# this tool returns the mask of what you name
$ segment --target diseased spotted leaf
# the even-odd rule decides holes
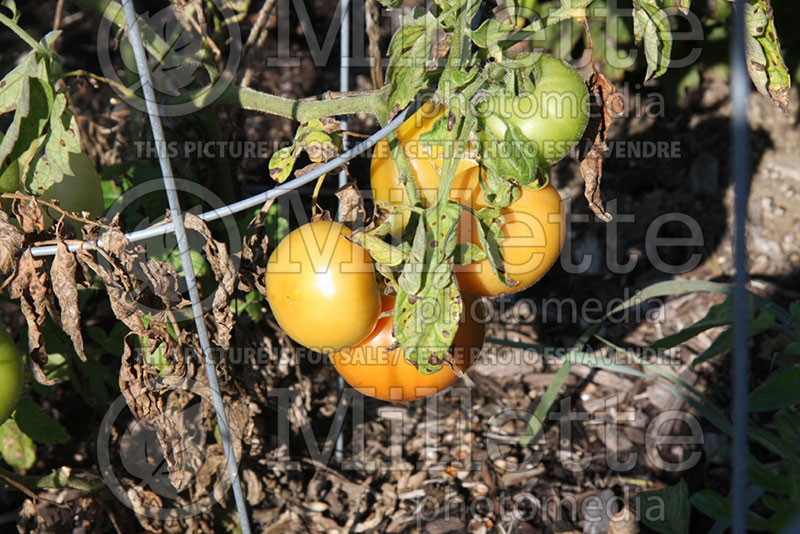
[[[428,73],[430,52],[434,42],[438,25],[434,16],[429,12],[423,12],[420,8],[415,8],[408,18],[406,23],[395,32],[389,47],[389,53],[390,59],[387,71],[387,81],[391,86],[389,96],[389,105],[392,110],[399,110],[408,105],[419,91],[427,87],[430,82]]]
[[[282,148],[273,153],[269,161],[268,167],[270,176],[272,179],[279,183],[283,183],[290,175],[295,162],[295,158],[293,154],[294,146]]]
[[[453,342],[462,309],[462,303],[460,295],[451,273],[446,286],[439,288],[429,285],[425,286],[419,294],[410,294],[401,289],[397,296],[394,313],[394,336],[402,347],[405,358],[416,365],[419,371],[424,374],[431,374],[440,370],[445,361],[448,349]]]
[[[30,437],[21,432],[16,422],[13,418],[8,418],[0,427],[0,454],[7,463],[13,467],[20,470],[26,470],[31,468],[35,462],[36,458],[36,452],[35,445]]]
[[[759,92],[774,101],[784,112],[788,112],[788,95],[791,85],[791,77],[784,62],[774,22],[774,17],[770,4],[764,0],[756,0],[745,4],[745,15],[746,35],[745,40],[748,71],[753,82]]]

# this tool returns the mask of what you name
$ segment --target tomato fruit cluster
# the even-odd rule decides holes
[[[445,363],[439,371],[429,375],[421,374],[416,367],[405,358],[403,351],[398,345],[393,335],[393,319],[389,316],[381,318],[369,336],[358,345],[333,354],[332,361],[338,372],[352,387],[364,394],[387,401],[409,401],[427,397],[448,387],[459,378],[449,363]],[[459,325],[450,353],[454,367],[465,373],[481,351],[485,332],[486,312],[482,301],[468,294],[462,294],[463,308]],[[383,311],[394,309],[395,297],[383,297]]]
[[[536,61],[536,86],[533,92],[511,97],[493,96],[483,103],[480,120],[483,127],[497,139],[503,139],[509,124],[517,128],[535,150],[541,166],[546,168],[564,157],[580,139],[588,121],[588,92],[580,75],[562,60],[541,54]],[[500,246],[503,254],[502,269],[513,285],[508,286],[497,277],[487,259],[454,267],[460,290],[476,295],[495,296],[519,292],[537,282],[555,263],[562,249],[565,229],[564,213],[560,196],[554,187],[549,184],[538,189],[522,188],[516,201],[501,209],[503,240]],[[397,137],[410,163],[423,206],[431,205],[435,200],[444,159],[443,148],[421,144],[420,137],[432,129],[436,120],[446,112],[446,108],[427,102],[397,130]],[[407,205],[408,199],[387,144],[376,144],[370,171],[374,200]],[[477,160],[466,158],[459,161],[449,198],[475,211],[489,206],[480,184],[487,176]],[[481,248],[476,217],[465,209],[459,227],[459,242],[471,242]],[[408,214],[402,214],[394,219],[392,235],[397,237],[408,223]]]
[[[13,340],[7,331],[2,327],[0,327],[0,425],[9,417],[16,407],[22,392],[23,380],[23,362],[22,357]]]
[[[365,249],[347,239],[351,233],[347,227],[329,220],[307,223],[293,231],[280,242],[270,256],[265,277],[267,299],[278,324],[292,339],[310,349],[330,355],[335,367],[347,382],[363,393],[383,400],[406,401],[417,399],[439,392],[457,380],[458,374],[445,362],[439,371],[425,375],[406,359],[393,336],[393,318],[381,313],[394,309],[395,296],[382,296],[376,280],[376,273],[371,259]],[[464,293],[460,325],[450,351],[454,365],[463,372],[469,367],[483,345],[485,312],[483,303]]]

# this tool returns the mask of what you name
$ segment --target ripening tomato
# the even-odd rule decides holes
[[[563,243],[565,231],[564,213],[560,196],[554,187],[549,184],[540,190],[523,189],[519,200],[500,210],[504,217],[503,230],[505,238],[501,245],[504,261],[503,270],[518,284],[510,288],[498,279],[487,259],[454,267],[460,290],[477,295],[494,296],[516,293],[530,287],[549,271],[559,256]],[[465,211],[459,226],[459,242],[471,242],[481,247],[475,217]],[[482,194],[476,202],[480,205],[486,205]]]
[[[22,392],[23,380],[23,361],[20,353],[9,333],[2,327],[0,327],[0,425],[9,417],[16,407]]]
[[[524,150],[535,150],[541,166],[548,167],[561,160],[578,143],[588,123],[589,113],[589,96],[587,88],[579,73],[563,60],[547,55],[539,55],[536,61],[535,86],[532,92],[512,97],[494,96],[483,102],[479,109],[482,124],[496,139],[503,140],[509,122],[517,127],[530,144]]]
[[[446,361],[440,370],[430,375],[424,375],[411,363],[405,359],[402,348],[398,347],[393,334],[393,318],[389,316],[380,319],[370,335],[356,346],[331,355],[333,364],[342,377],[353,387],[365,395],[388,401],[402,402],[420,399],[438,393],[459,379]],[[463,309],[458,329],[450,352],[456,365],[464,373],[480,354],[485,333],[486,310],[482,301],[471,295],[462,294]],[[389,311],[394,308],[395,296],[383,297],[383,311]]]
[[[422,134],[431,130],[436,120],[445,113],[447,107],[428,101],[396,130],[397,137],[409,161],[423,206],[430,206],[435,202],[444,163],[445,150],[442,146],[422,144],[419,139]],[[395,204],[408,204],[408,198],[386,140],[381,140],[376,145],[371,161],[370,178],[375,201],[386,201]],[[465,172],[479,164],[473,159],[464,158],[459,161],[450,191],[450,199],[469,206],[480,188],[476,175]],[[410,215],[408,211],[398,217],[392,229],[392,235],[398,237],[406,226]]]
[[[267,299],[278,323],[296,342],[318,352],[331,353],[356,344],[369,335],[376,323],[381,309],[380,293],[372,260],[366,250],[345,238],[352,232],[341,224],[329,221],[318,221],[306,224],[294,230],[279,243],[269,258],[265,278]]]

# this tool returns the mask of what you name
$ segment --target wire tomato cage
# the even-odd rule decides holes
[[[747,503],[747,379],[748,367],[746,283],[748,279],[745,234],[749,174],[749,129],[746,112],[750,88],[745,60],[744,0],[735,0],[731,46],[732,152],[732,174],[734,186],[735,251],[734,326],[733,390],[734,394],[733,413],[734,428],[731,495],[733,502],[731,523],[733,534],[745,534]],[[131,243],[171,233],[175,235],[190,299],[192,312],[202,350],[214,408],[222,439],[242,534],[251,534],[251,529],[224,405],[196,281],[184,222],[157,102],[135,11],[132,0],[121,0],[126,24],[145,101],[171,217],[170,221],[125,234]],[[201,220],[208,222],[231,216],[291,192],[335,170],[354,158],[366,152],[400,126],[419,107],[416,101],[375,133],[329,162],[299,177],[229,205],[199,214]],[[349,91],[349,67],[351,16],[351,0],[340,0],[340,90]],[[69,243],[68,249],[71,253],[81,249],[105,248],[101,238],[87,243]],[[29,247],[30,254],[37,257],[56,255],[57,245]],[[345,171],[339,171],[339,186],[347,182]],[[336,453],[341,456],[342,444],[340,435],[337,440]],[[343,136],[343,147],[347,147],[347,139]],[[472,26],[477,27],[477,17]]]

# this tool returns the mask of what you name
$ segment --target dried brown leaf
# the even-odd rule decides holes
[[[624,110],[624,103],[612,82],[600,72],[595,71],[589,81],[590,90],[593,96],[591,119],[581,140],[580,165],[581,173],[585,182],[585,189],[584,194],[592,210],[598,218],[606,222],[610,221],[612,217],[604,208],[601,197],[600,186],[603,169],[603,154],[607,149],[606,141],[609,129],[612,123]]]
[[[322,131],[328,134],[341,131],[341,122],[335,118],[329,117],[324,117],[319,120],[323,126]]]
[[[91,252],[81,249],[76,252],[76,258],[85,270],[94,272],[103,282],[115,317],[122,322],[131,330],[140,334],[143,330],[143,325],[137,314],[137,307],[126,298],[131,288],[122,272],[113,268],[109,269],[97,262]]]
[[[264,277],[266,268],[269,241],[264,222],[268,212],[274,201],[269,199],[262,207],[258,213],[249,224],[247,232],[249,236],[244,239],[240,260],[240,275],[238,281],[238,290],[246,292],[256,290],[263,295],[265,295]]]
[[[341,222],[348,225],[358,222],[364,223],[366,219],[366,212],[363,197],[360,192],[355,181],[350,181],[337,191],[336,195],[339,200],[339,214]]]
[[[58,242],[57,247],[57,252],[50,269],[50,277],[52,281],[53,291],[58,301],[60,312],[59,316],[61,327],[70,337],[77,354],[82,361],[86,361],[83,338],[81,332],[80,312],[78,302],[78,294],[76,276],[77,263],[74,254],[70,253],[63,242]]]
[[[193,230],[202,235],[205,240],[203,250],[218,283],[213,300],[213,313],[217,328],[215,336],[215,343],[224,349],[229,348],[232,328],[234,324],[234,316],[230,306],[230,302],[234,292],[237,275],[237,269],[228,252],[225,244],[215,240],[204,221],[192,214],[185,213],[185,225],[187,229]]]
[[[24,242],[24,237],[17,228],[8,222],[8,216],[4,210],[0,210],[0,273],[7,274],[14,270],[16,263],[16,257],[21,249]]]
[[[21,311],[26,320],[28,328],[28,343],[33,375],[38,382],[45,385],[52,385],[56,382],[46,377],[43,368],[48,360],[42,332],[48,310],[53,317],[57,314],[54,304],[48,300],[50,296],[47,288],[47,274],[43,260],[34,258],[29,250],[23,253],[18,263],[15,275],[9,286],[9,294],[12,299],[19,299]]]
[[[308,173],[311,172],[325,164],[324,162],[315,162],[317,163],[312,163],[295,171],[295,177],[299,178]]]
[[[12,209],[24,233],[42,232],[45,228],[44,223],[44,218],[41,210],[37,202],[32,198],[20,199],[18,198],[13,201]]]

